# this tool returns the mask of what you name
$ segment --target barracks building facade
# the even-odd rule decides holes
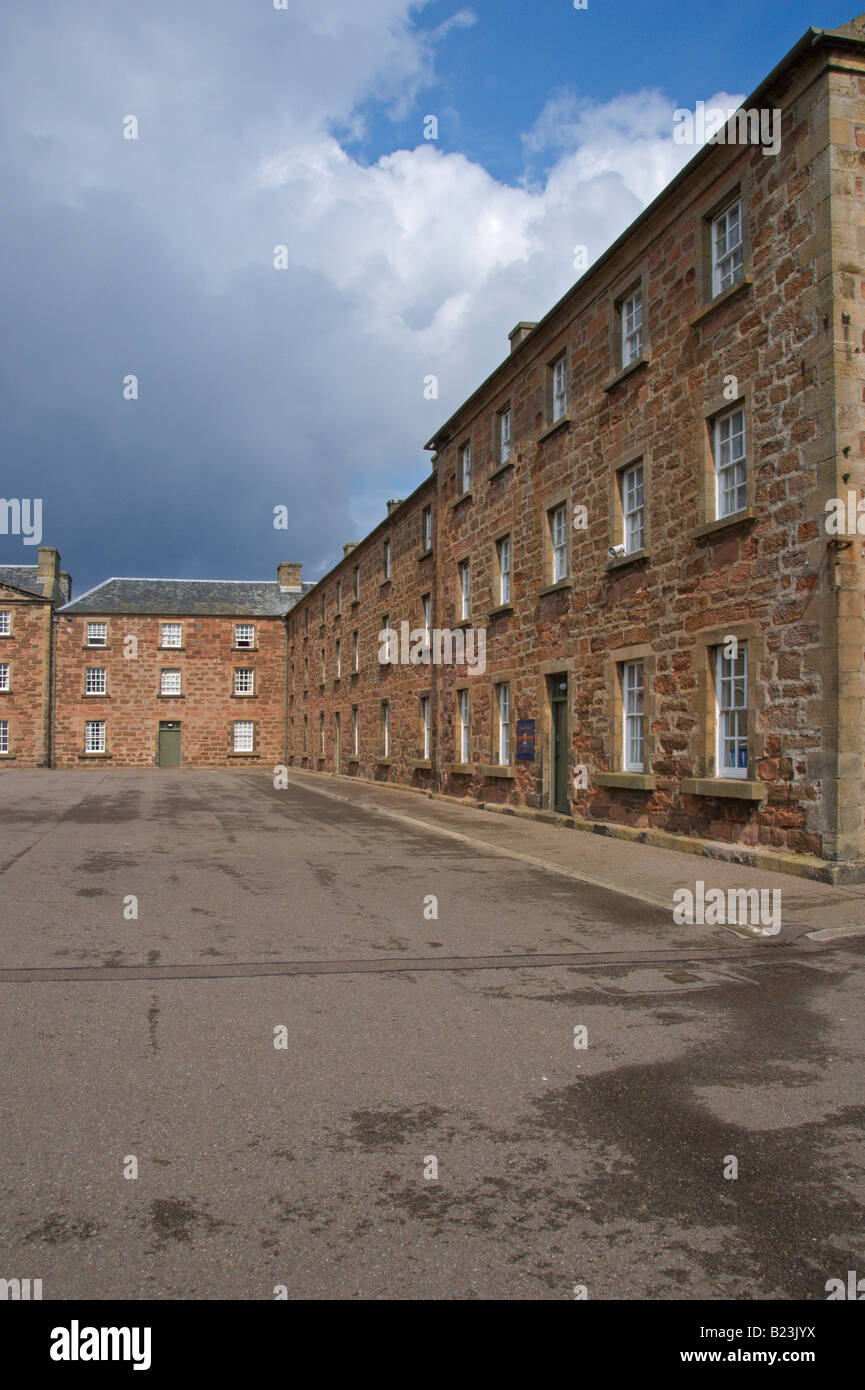
[[[300,564],[282,564],[274,582],[112,579],[74,600],[54,550],[42,548],[36,566],[0,566],[0,764],[18,767],[290,767],[383,781],[657,843],[721,853],[844,882],[865,877],[865,537],[858,529],[865,476],[865,15],[835,31],[810,30],[749,98],[723,138],[707,145],[539,322],[517,324],[505,359],[428,441],[433,468],[409,498],[390,502],[382,522],[317,583],[302,582]],[[777,125],[771,151],[756,135],[767,112]]]

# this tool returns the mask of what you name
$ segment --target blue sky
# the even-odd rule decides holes
[[[261,0],[91,0],[83,7],[47,0],[37,6],[5,7],[0,20],[0,168],[5,204],[0,233],[0,286],[12,331],[4,334],[0,380],[0,495],[43,500],[43,543],[57,545],[78,593],[110,575],[269,578],[280,559],[302,559],[306,578],[315,578],[383,517],[387,498],[407,495],[430,468],[422,444],[507,353],[507,333],[517,320],[539,318],[575,279],[571,250],[580,241],[596,257],[672,177],[690,152],[672,142],[672,110],[715,97],[744,97],[812,24],[833,28],[854,13],[838,3],[642,4],[594,0],[581,12],[567,0],[409,4],[409,0],[290,0],[284,12]],[[0,534],[0,563],[32,563],[35,549]],[[139,379],[139,399],[123,400],[122,379],[131,372]],[[273,508],[289,507],[289,531],[273,530]],[[123,117],[139,118],[139,140],[122,139]],[[421,138],[426,114],[439,119],[438,141]],[[423,398],[426,374],[439,377],[439,399]],[[272,265],[275,245],[287,246],[286,269]]]

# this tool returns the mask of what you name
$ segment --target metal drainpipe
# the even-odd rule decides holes
[[[289,619],[287,613],[283,619],[284,624],[285,646],[284,687],[283,748],[283,765],[287,768],[288,760],[288,700],[289,678]]]
[[[55,733],[56,677],[56,637],[59,619],[55,614],[52,606],[50,610],[49,669],[49,683],[47,725],[48,744],[47,753],[47,769],[54,769]]]

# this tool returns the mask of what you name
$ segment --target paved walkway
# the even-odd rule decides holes
[[[477,805],[341,776],[322,775],[291,768],[290,778],[322,795],[443,833],[542,868],[554,869],[571,878],[609,890],[651,906],[672,910],[675,889],[687,888],[694,892],[697,880],[702,880],[706,889],[780,890],[782,927],[780,933],[762,938],[761,944],[778,944],[804,938],[822,941],[865,932],[865,885],[835,886],[683,852],[677,852],[605,836],[561,828],[531,818],[482,809]],[[755,934],[746,928],[734,933],[755,939]]]

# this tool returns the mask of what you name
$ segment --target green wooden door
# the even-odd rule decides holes
[[[557,675],[550,679],[552,776],[551,801],[553,809],[560,814],[570,814],[571,807],[568,774],[567,675]]]
[[[181,726],[179,722],[160,722],[159,729],[159,737],[158,760],[160,767],[179,767],[181,762]]]

